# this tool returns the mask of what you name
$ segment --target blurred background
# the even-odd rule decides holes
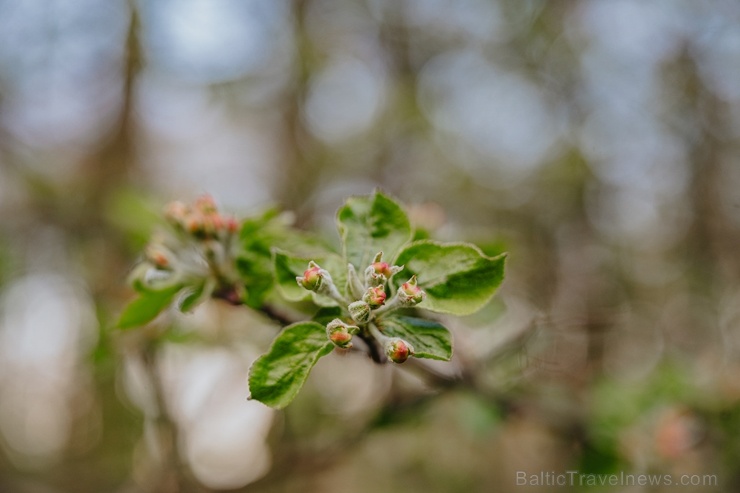
[[[740,27],[740,3],[735,1],[337,0],[0,0],[0,492],[190,492],[562,491],[562,487],[515,486],[516,472],[566,471],[715,475],[717,483],[682,487],[686,491],[740,491]],[[243,215],[274,205],[294,213],[297,226],[316,228],[335,240],[334,212],[348,194],[367,194],[377,185],[410,205],[414,222],[441,240],[473,240],[489,252],[510,251],[507,280],[491,306],[474,317],[445,321],[455,332],[454,364],[434,367],[435,382],[404,369],[376,366],[360,355],[325,357],[292,407],[278,413],[245,399],[248,364],[267,346],[279,327],[250,310],[207,303],[191,315],[159,320],[175,328],[152,347],[145,331],[119,339],[109,329],[132,293],[125,282],[166,202],[211,193],[225,210]]]

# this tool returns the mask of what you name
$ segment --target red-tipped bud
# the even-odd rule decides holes
[[[386,279],[390,278],[392,274],[391,267],[388,263],[384,262],[376,262],[371,265],[373,270],[376,274],[380,274],[385,275]]]
[[[378,252],[370,266],[365,271],[365,282],[367,286],[384,286],[388,280],[395,274],[401,271],[404,267],[393,266],[382,260],[383,252]]]
[[[204,218],[201,214],[196,213],[194,214],[189,214],[186,218],[184,224],[186,231],[196,236],[201,236],[205,234],[206,228]]]
[[[353,335],[359,332],[359,328],[356,326],[352,326],[345,323],[338,319],[334,319],[326,327],[328,337],[330,341],[340,348],[348,348],[352,347],[351,339]]]
[[[370,287],[365,293],[362,298],[370,307],[374,309],[379,307],[383,305],[386,299],[386,294],[385,290],[382,286]]]
[[[171,252],[165,248],[159,245],[148,245],[145,254],[147,259],[155,266],[160,269],[168,269],[171,265]]]
[[[402,304],[409,306],[413,306],[422,302],[425,298],[426,294],[417,284],[416,276],[414,275],[410,280],[402,284],[398,292],[398,296]]]
[[[296,280],[301,287],[310,291],[318,291],[322,285],[326,276],[328,273],[312,260],[309,264],[308,269],[304,273],[302,277],[297,277]]]
[[[414,354],[414,350],[412,346],[404,340],[399,338],[391,338],[385,342],[385,352],[390,360],[396,363],[404,363],[410,356]]]
[[[225,220],[226,230],[231,233],[235,233],[239,228],[239,223],[236,219],[236,218],[232,216],[228,216]]]
[[[219,214],[212,214],[211,219],[213,226],[216,231],[220,231],[225,230],[226,226],[226,223],[224,217]]]
[[[206,194],[197,198],[194,205],[195,209],[200,212],[207,215],[210,214],[215,214],[217,211],[217,207],[215,201],[211,195]]]
[[[182,225],[186,217],[189,213],[189,207],[182,202],[178,201],[175,201],[168,204],[165,208],[165,213],[164,211],[165,219],[171,223],[177,225]]]
[[[219,229],[217,225],[220,220],[218,214],[210,214],[208,215],[201,215],[203,227],[202,236],[204,238],[211,238],[217,235]]]

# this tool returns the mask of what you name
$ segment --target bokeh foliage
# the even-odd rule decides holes
[[[211,491],[229,487],[253,491],[521,491],[513,483],[516,471],[626,471],[716,474],[724,491],[738,489],[740,403],[740,255],[740,116],[740,9],[737,2],[448,0],[248,0],[24,2],[1,0],[0,16],[0,491]],[[164,203],[210,191],[227,211],[255,216],[273,205],[299,228],[323,230],[326,243],[335,242],[334,211],[346,196],[369,193],[377,185],[410,204],[417,235],[447,241],[473,241],[489,256],[510,252],[501,299],[451,327],[456,332],[453,371],[392,372],[352,356],[318,365],[303,394],[282,414],[272,414],[245,400],[247,366],[271,342],[281,317],[310,310],[299,303],[269,316],[209,301],[190,316],[174,314],[124,336],[111,330],[131,293],[125,280],[155,228]],[[242,274],[259,278],[259,259],[242,258]],[[350,375],[361,375],[372,384],[357,386]],[[271,245],[251,245],[267,255]]]

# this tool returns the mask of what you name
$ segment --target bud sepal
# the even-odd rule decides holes
[[[360,300],[352,303],[348,305],[348,310],[353,320],[358,323],[361,324],[367,323],[371,317],[371,307],[367,302]]]
[[[355,269],[354,265],[350,263],[347,268],[347,291],[354,299],[358,299],[362,297],[364,292],[364,286],[359,277]]]

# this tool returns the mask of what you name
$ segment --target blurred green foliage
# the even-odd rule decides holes
[[[717,475],[720,485],[687,491],[738,491],[740,453],[740,309],[740,168],[737,163],[740,122],[738,4],[730,0],[715,2],[436,0],[330,2],[326,0],[133,2],[102,0],[39,3],[4,0],[0,5],[0,492],[351,491],[542,491],[515,485],[516,471],[649,472]],[[281,224],[320,232],[321,239],[296,238],[320,250],[335,242],[335,208],[348,195],[366,194],[378,185],[411,205],[410,217],[418,238],[476,242],[489,257],[510,251],[506,282],[498,299],[479,313],[451,323],[457,355],[449,366],[400,371],[380,369],[356,353],[324,357],[291,407],[277,415],[246,399],[247,365],[268,347],[284,319],[313,314],[312,303],[282,306],[268,317],[226,303],[204,302],[192,314],[168,313],[141,331],[111,331],[133,293],[125,284],[166,203],[211,192],[227,212],[257,218],[245,225],[240,240],[256,256],[240,258],[240,276],[251,280],[250,307],[281,300],[264,282],[272,242],[287,242]],[[264,213],[267,203],[292,214]]]

